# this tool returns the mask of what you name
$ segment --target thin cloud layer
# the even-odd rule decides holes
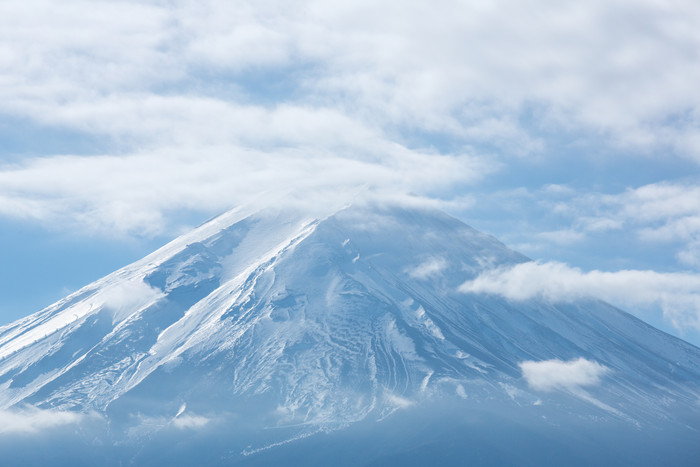
[[[590,267],[629,268],[635,263],[643,268],[657,267],[661,261],[667,269],[693,268],[697,271],[700,266],[700,186],[692,178],[682,180],[651,183],[622,190],[616,189],[610,193],[590,192],[564,185],[547,185],[531,189],[504,190],[482,200],[482,211],[488,213],[493,222],[499,222],[494,228],[498,236],[514,247],[532,256],[567,257],[579,257],[575,262],[592,258],[588,263]]]
[[[532,298],[540,298],[554,302],[575,300],[588,297],[596,297],[623,306],[634,308],[656,305],[661,307],[667,320],[679,330],[689,326],[700,330],[700,275],[691,273],[661,273],[653,271],[625,270],[614,272],[593,271],[585,272],[558,262],[532,262],[519,263],[514,266],[486,271],[474,279],[463,283],[459,290],[465,293],[483,293],[500,295],[512,300],[526,300]]]
[[[594,361],[579,358],[574,360],[566,361],[556,359],[541,361],[524,361],[519,364],[523,375],[529,386],[536,390],[544,391],[565,390],[572,392],[577,392],[584,387],[599,385],[602,377],[609,372],[608,368]]]
[[[381,144],[386,152],[376,160],[337,156],[328,150],[314,149],[282,149],[278,151],[253,150],[236,147],[202,147],[197,150],[172,147],[138,155],[81,157],[65,156],[33,160],[24,166],[0,172],[0,213],[44,221],[54,221],[82,225],[98,231],[125,233],[159,234],[168,226],[166,216],[177,210],[201,211],[214,213],[248,201],[262,193],[296,191],[307,194],[311,203],[318,203],[355,193],[360,187],[373,187],[389,196],[413,192],[425,196],[447,184],[461,180],[480,177],[488,168],[488,163],[470,155],[445,156],[414,151],[397,145]]]
[[[75,425],[84,420],[86,416],[80,413],[54,410],[43,410],[30,407],[19,410],[0,410],[0,435],[7,434],[37,434],[49,429],[53,429],[65,426]]]
[[[628,189],[620,193],[612,194],[589,193],[585,194],[575,193],[571,196],[548,203],[550,210],[572,220],[573,226],[567,231],[569,238],[581,240],[588,236],[614,232],[626,231],[631,233],[641,242],[652,244],[671,245],[677,248],[677,259],[683,264],[696,267],[700,266],[700,184],[685,182],[659,182]]]
[[[700,267],[700,186],[692,183],[675,183],[663,182],[646,185],[635,189],[631,189],[621,194],[596,197],[589,197],[587,204],[597,211],[597,215],[592,215],[586,219],[586,225],[609,225],[613,228],[633,228],[641,240],[652,243],[670,244],[678,243],[682,245],[677,254],[678,260],[686,265]]]

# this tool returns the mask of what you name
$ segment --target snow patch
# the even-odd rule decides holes
[[[431,378],[434,373],[434,371],[430,370],[427,375],[423,378],[421,385],[421,391],[425,391],[426,390]]]
[[[463,385],[462,384],[458,384],[456,387],[456,393],[459,397],[463,399],[467,399],[468,397]]]
[[[416,352],[415,344],[412,339],[401,332],[397,326],[396,321],[392,319],[387,325],[386,332],[387,340],[391,343],[394,350],[405,358],[416,360],[420,358]]]
[[[321,429],[304,432],[294,437],[278,442],[269,444],[259,448],[254,448],[251,446],[249,446],[240,453],[244,456],[248,456],[256,454],[260,452],[288,444],[314,435],[320,433],[327,431],[323,429]]]
[[[512,400],[515,400],[517,396],[519,396],[521,392],[515,387],[509,384],[505,383],[498,383],[501,387]]]
[[[397,409],[403,409],[412,406],[414,402],[410,400],[392,393],[387,393],[385,396],[386,402],[390,405],[394,406]]]
[[[435,337],[441,340],[445,340],[445,338],[439,327],[426,315],[425,309],[420,305],[416,311],[416,318],[421,321],[428,331]]]

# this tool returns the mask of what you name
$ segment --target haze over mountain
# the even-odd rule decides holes
[[[564,462],[581,465],[641,461],[649,465],[693,465],[700,457],[700,349],[664,333],[594,297],[556,303],[538,297],[515,301],[465,288],[484,272],[531,261],[494,239],[441,212],[421,207],[360,202],[321,214],[298,208],[235,209],[210,221],[146,257],[78,291],[38,313],[0,328],[0,409],[19,420],[50,420],[44,444],[62,461],[150,462],[273,464],[280,462],[358,464],[463,463],[470,458],[477,464]],[[36,461],[37,452],[10,452],[12,444],[30,439],[9,427],[0,439],[0,451],[11,459]],[[56,439],[55,428],[70,428]]]

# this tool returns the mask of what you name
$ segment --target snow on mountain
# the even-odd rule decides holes
[[[0,328],[0,410],[31,405],[35,408],[100,414],[119,421],[139,413],[140,420],[167,420],[179,427],[195,428],[226,412],[262,427],[338,427],[365,420],[381,420],[398,411],[444,397],[484,404],[553,410],[576,417],[612,420],[639,428],[665,421],[697,431],[700,418],[700,350],[594,298],[558,305],[534,300],[511,302],[495,296],[461,293],[458,287],[487,268],[529,261],[497,241],[440,212],[426,209],[360,204],[318,217],[294,209],[234,210],[207,223],[139,261],[85,287],[39,313]],[[305,433],[301,428],[285,439]]]

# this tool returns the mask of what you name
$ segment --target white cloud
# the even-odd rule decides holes
[[[673,182],[669,181],[648,184],[611,194],[599,193],[582,193],[567,187],[547,185],[538,190],[509,190],[494,195],[490,205],[491,210],[503,209],[508,211],[508,226],[522,224],[516,229],[510,229],[503,237],[510,236],[513,245],[521,245],[528,252],[539,252],[586,242],[625,243],[639,249],[639,256],[651,246],[669,248],[676,251],[676,259],[685,266],[700,267],[700,257],[697,252],[700,241],[700,185],[690,180]],[[535,217],[541,225],[534,225]]]
[[[447,261],[443,258],[439,257],[430,258],[421,263],[409,272],[410,277],[418,279],[426,279],[440,274],[448,265]]]
[[[185,148],[171,147],[129,156],[98,156],[88,157],[66,156],[31,160],[23,166],[0,170],[0,213],[51,222],[76,224],[107,232],[153,234],[161,233],[167,227],[166,216],[178,210],[217,212],[247,201],[263,192],[283,193],[293,189],[311,194],[318,190],[334,198],[352,193],[362,186],[378,186],[378,192],[429,194],[432,190],[454,181],[480,177],[488,168],[487,163],[470,155],[444,156],[410,150],[398,145],[380,142],[381,153],[369,154],[358,149],[358,156],[345,158],[329,149],[317,148],[299,149],[255,150],[232,146]],[[316,202],[322,202],[324,196],[314,196]]]
[[[681,262],[693,266],[700,266],[700,259],[695,253],[700,235],[700,185],[692,183],[681,183],[661,182],[646,185],[617,194],[609,195],[600,195],[590,194],[572,200],[576,211],[583,214],[578,222],[583,229],[590,231],[608,228],[626,228],[636,233],[639,239],[646,242],[669,243],[680,243],[677,257]]]
[[[700,215],[700,185],[689,183],[672,183],[665,182],[645,185],[635,189],[631,189],[620,195],[601,196],[600,203],[611,208],[618,207],[621,215],[630,220],[638,219],[642,221],[662,221],[690,216]]]
[[[529,386],[536,390],[544,391],[565,390],[576,392],[583,387],[598,385],[605,374],[609,372],[608,368],[594,361],[579,358],[574,360],[566,361],[555,359],[543,361],[524,361],[519,364],[523,375]]]
[[[700,66],[695,58],[700,32],[693,21],[699,8],[696,2],[684,0],[661,4],[655,1],[523,2],[519,1],[410,3],[398,9],[389,1],[320,2],[246,1],[233,3],[214,0],[136,3],[127,1],[28,0],[0,4],[0,115],[88,135],[102,141],[107,151],[83,157],[51,155],[12,167],[0,166],[0,213],[62,223],[67,219],[93,227],[159,231],[173,210],[192,209],[215,212],[234,204],[254,186],[307,185],[330,176],[334,184],[354,185],[366,179],[391,191],[429,195],[493,170],[507,155],[534,157],[546,150],[548,136],[536,129],[544,126],[642,150],[671,146],[686,157],[700,162],[698,141]],[[435,139],[421,133],[451,140],[457,149],[441,153],[428,149]],[[475,157],[473,147],[482,143],[497,148],[501,157]]]
[[[700,265],[700,240],[695,240],[688,243],[683,250],[679,252],[677,256],[679,260],[683,263],[694,266],[699,267]]]
[[[514,266],[492,269],[465,283],[460,287],[460,291],[467,293],[483,293],[500,295],[513,300],[526,300],[532,298],[540,298],[551,301],[569,301],[593,296],[621,306],[634,307],[656,305],[662,308],[666,319],[679,330],[689,326],[700,329],[700,274],[688,273],[662,273],[646,270],[624,270],[613,272],[593,271],[585,272],[558,262],[525,262]]]
[[[569,213],[578,216],[577,223],[582,230],[593,231],[611,229],[619,229],[625,227],[635,229],[643,240],[658,241],[688,240],[700,233],[700,185],[688,182],[659,182],[628,189],[623,192],[615,194],[601,194],[593,193],[573,196],[560,205],[566,205]]]
[[[143,308],[161,298],[164,294],[160,291],[151,287],[140,279],[138,280],[127,280],[118,282],[114,285],[103,290],[93,298],[102,301],[104,307],[110,310],[113,316],[113,322],[118,322],[126,318],[135,312]]]
[[[678,183],[662,182],[642,186],[616,195],[586,196],[581,205],[588,205],[587,209],[597,211],[599,216],[591,218],[593,222],[601,222],[603,217],[635,231],[640,239],[647,242],[668,243],[679,243],[677,257],[682,263],[696,267],[700,266],[700,257],[697,253],[697,247],[700,237],[700,185],[693,183]]]
[[[23,434],[35,434],[46,430],[69,425],[74,425],[85,419],[85,415],[75,412],[52,410],[43,410],[31,407],[27,407],[23,409],[11,410],[0,410],[0,434],[22,433]]]
[[[210,422],[210,419],[197,415],[185,414],[179,416],[172,420],[172,424],[175,428],[182,429],[196,429],[201,428]]]

